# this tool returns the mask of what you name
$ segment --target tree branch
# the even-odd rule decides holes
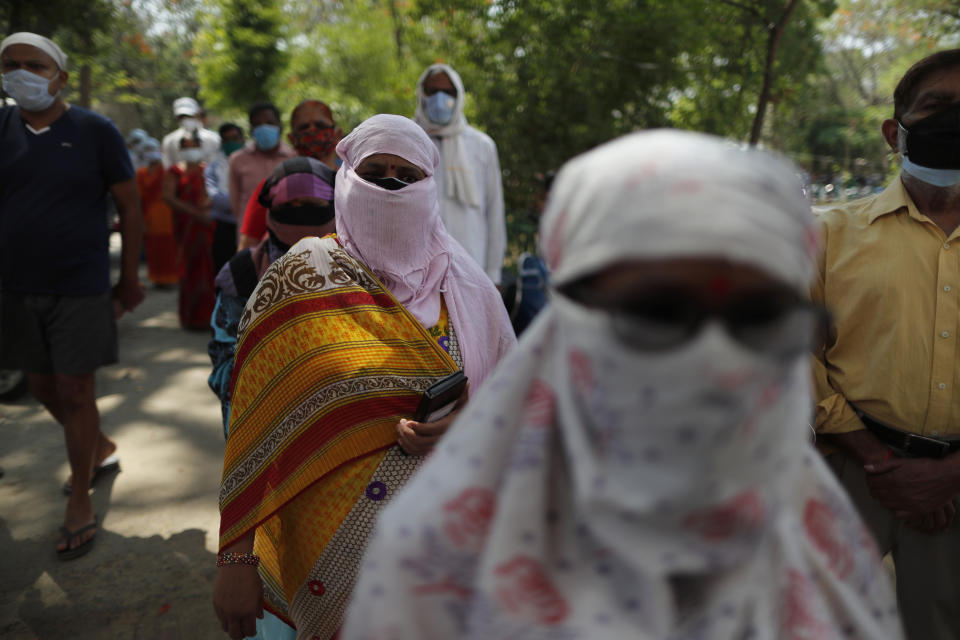
[[[734,0],[719,0],[724,4],[740,9],[751,14],[759,20],[766,22],[764,15],[755,7],[750,6]]]
[[[766,108],[770,98],[770,93],[773,82],[776,53],[787,23],[791,15],[799,3],[799,0],[789,0],[787,5],[777,22],[772,26],[769,32],[766,61],[762,86],[758,99],[757,110],[753,123],[749,142],[751,146],[756,146],[760,138]]]

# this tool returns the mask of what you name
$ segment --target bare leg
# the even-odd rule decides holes
[[[37,397],[63,426],[73,481],[77,487],[88,487],[94,465],[100,437],[98,412],[95,401],[94,388],[94,373],[78,375],[43,375],[31,374],[31,387]],[[73,491],[67,503],[64,525],[68,530],[75,530],[94,521],[94,515],[88,490]],[[58,550],[76,547],[95,535],[95,530],[91,529],[68,540],[63,538],[58,544]]]
[[[47,409],[58,423],[65,427],[67,418],[58,393],[58,376],[51,374],[29,374],[31,392]],[[116,451],[117,445],[99,429],[99,415],[94,404],[93,408],[96,413],[97,434],[96,445],[93,461],[90,469],[91,477],[95,468]],[[95,403],[92,386],[92,380],[93,374],[89,374],[91,378],[91,400]],[[73,485],[73,475],[67,481],[68,485]],[[63,376],[67,378],[75,378],[79,376]]]

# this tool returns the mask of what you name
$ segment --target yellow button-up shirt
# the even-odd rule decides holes
[[[819,264],[819,275],[812,289],[813,300],[828,306],[836,326],[822,353],[815,358],[816,426],[818,433],[842,433],[864,428],[852,407],[901,430],[942,438],[960,438],[960,370],[958,358],[960,322],[960,228],[948,236],[930,219],[919,212],[899,178],[878,195],[820,212],[823,246]]]

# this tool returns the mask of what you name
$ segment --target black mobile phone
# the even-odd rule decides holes
[[[455,404],[462,394],[467,384],[468,379],[462,371],[458,371],[437,381],[424,391],[417,409],[412,419],[417,422],[433,422],[440,419],[453,411]]]

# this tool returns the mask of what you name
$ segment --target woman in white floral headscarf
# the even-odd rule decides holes
[[[769,154],[739,149],[716,138],[673,130],[629,135],[571,161],[558,176],[541,232],[558,295],[457,421],[433,457],[383,514],[369,550],[344,631],[344,640],[481,638],[698,639],[902,638],[894,596],[871,541],[848,500],[808,442],[810,404],[808,350],[822,314],[803,297],[813,270],[816,241],[809,209],[790,165]]]

